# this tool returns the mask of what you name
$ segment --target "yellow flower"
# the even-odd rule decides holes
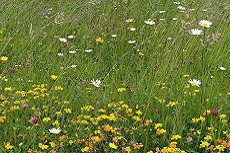
[[[163,126],[162,123],[159,123],[155,124],[154,130],[155,129],[157,129],[162,127]]]
[[[200,143],[200,148],[204,148],[209,146],[210,144],[206,141],[202,141],[201,145]]]
[[[153,151],[149,151],[146,153],[153,153]]]
[[[171,140],[176,140],[181,139],[181,136],[179,135],[173,135],[171,138]]]
[[[39,143],[39,149],[40,147],[43,151],[44,150],[48,148],[48,145],[45,145],[41,143]]]
[[[7,142],[5,146],[5,148],[9,150],[14,148],[15,147],[11,145],[10,142]]]
[[[60,123],[59,124],[58,120],[57,120],[53,122],[52,125],[58,127],[59,127]]]
[[[225,114],[221,114],[220,117],[222,119],[224,119],[228,116]]]
[[[119,147],[117,146],[113,143],[109,143],[109,147],[113,149],[117,149]]]
[[[189,76],[189,74],[184,74],[183,76],[184,78],[188,78]]]
[[[20,147],[24,144],[22,142],[17,145]]]
[[[119,88],[116,90],[120,93],[127,90],[125,89],[127,88]]]
[[[73,140],[69,140],[69,144],[71,145],[75,142]]]
[[[43,122],[49,122],[51,119],[48,117],[44,117],[43,120]]]
[[[81,149],[81,152],[88,152],[89,151],[89,147],[85,147]]]
[[[65,108],[64,110],[67,114],[71,114],[72,112],[73,111],[69,108]]]
[[[4,56],[3,55],[0,59],[2,62],[6,62],[8,59],[8,57]]]
[[[50,146],[53,148],[57,147],[55,146],[57,145],[53,142],[49,142]]]
[[[130,153],[131,152],[131,148],[130,147],[126,147],[125,150],[127,153]]]
[[[100,37],[96,39],[96,42],[101,43],[103,43],[105,41]]]
[[[220,151],[224,151],[224,150],[226,147],[222,145],[216,145],[218,146],[214,147]]]
[[[51,77],[54,81],[55,80],[59,77],[55,75],[51,75]]]

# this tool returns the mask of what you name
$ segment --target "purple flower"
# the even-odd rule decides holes
[[[132,139],[129,143],[129,145],[133,146],[132,145],[134,144],[134,141]]]
[[[219,111],[217,109],[213,109],[212,112],[213,117],[214,116],[218,116],[219,115]]]
[[[36,124],[38,122],[38,118],[35,116],[34,116],[30,118],[29,122],[32,124]]]
[[[13,68],[9,68],[8,71],[10,73],[14,72],[16,70]]]
[[[28,104],[22,104],[22,109],[25,110],[28,106]]]
[[[153,108],[152,110],[155,112],[159,111],[158,110],[158,108]]]
[[[192,137],[188,136],[190,137],[187,137],[187,141],[188,143],[192,141],[193,140]]]

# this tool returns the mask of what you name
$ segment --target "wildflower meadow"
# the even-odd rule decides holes
[[[0,132],[0,153],[128,153],[230,153],[230,148],[230,28],[230,5],[229,0],[104,0],[0,0]]]

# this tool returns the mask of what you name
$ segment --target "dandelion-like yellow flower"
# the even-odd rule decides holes
[[[55,75],[51,75],[51,77],[54,81],[55,80],[59,77]]]
[[[100,37],[96,39],[96,42],[101,43],[103,43],[105,41]]]
[[[8,60],[8,57],[4,56],[3,55],[0,59],[0,61],[5,62]]]

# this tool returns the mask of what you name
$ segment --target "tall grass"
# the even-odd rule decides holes
[[[0,143],[1,152],[126,152],[229,152],[230,141],[229,128],[229,83],[229,70],[230,66],[229,57],[229,23],[229,9],[230,4],[226,1],[182,1],[179,5],[179,1],[123,0],[117,1],[107,0],[71,1],[73,0],[43,1],[28,0],[11,1],[1,0],[0,5],[0,55],[1,59],[0,64],[0,130],[2,131]],[[204,28],[199,25],[199,20],[207,20],[212,22],[211,28]],[[201,80],[201,87],[193,86],[187,82],[191,79]],[[202,29],[204,34],[196,36],[191,34],[191,29]],[[93,79],[100,79],[102,84],[96,87],[91,83]],[[50,131],[53,127],[61,129],[61,133],[55,134]],[[147,25],[145,21],[155,21],[154,25]],[[68,42],[61,42],[59,38],[65,38]],[[133,44],[127,42],[136,40]],[[130,18],[133,22],[126,22]],[[74,38],[68,38],[71,34]],[[50,78],[54,75],[58,78]],[[132,32],[131,28],[136,28]],[[89,48],[93,52],[88,52]]]

